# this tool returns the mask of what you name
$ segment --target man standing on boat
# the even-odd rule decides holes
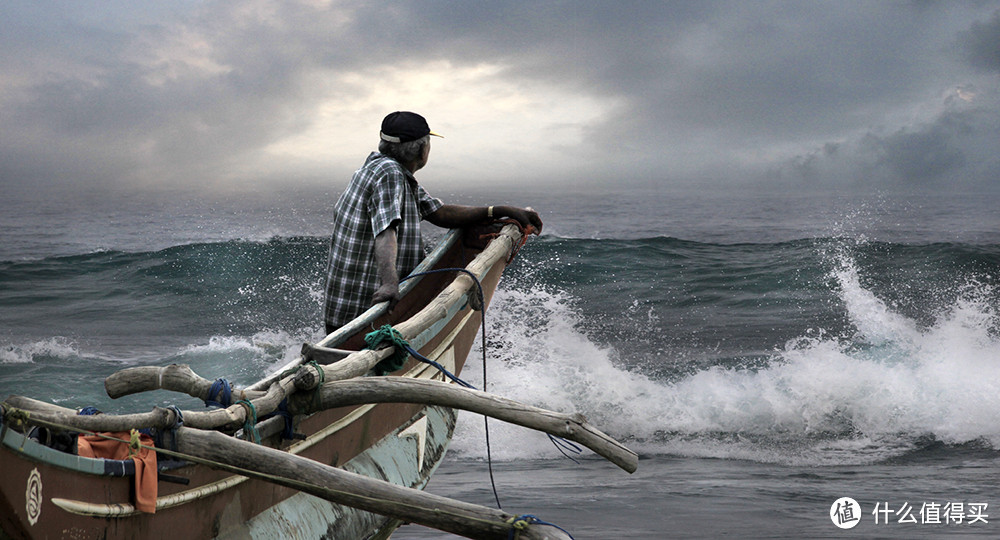
[[[399,300],[399,278],[409,274],[424,257],[419,221],[425,219],[434,225],[445,228],[458,228],[487,223],[496,218],[513,218],[524,226],[532,225],[538,233],[543,227],[539,215],[533,210],[507,206],[476,207],[444,204],[441,200],[430,196],[416,180],[413,173],[427,165],[430,149],[430,135],[441,137],[432,132],[423,116],[410,112],[392,112],[382,122],[378,151],[370,154],[361,168],[356,172],[335,206],[334,231],[330,245],[324,313],[327,334],[332,332],[364,312],[369,306],[387,301],[391,310]]]

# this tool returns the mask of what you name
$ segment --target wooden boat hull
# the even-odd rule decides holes
[[[347,470],[400,485],[422,489],[438,466],[446,450],[455,426],[456,413],[451,409],[439,407],[427,407],[419,413],[412,423],[401,427],[343,466]],[[388,535],[398,524],[394,519],[336,504],[302,493],[298,493],[249,520],[244,526],[232,529],[226,538],[352,538],[359,531],[371,531],[371,535]]]
[[[1,538],[255,538],[353,538],[385,537],[399,524],[388,518],[332,503],[288,488],[189,463],[164,472],[190,480],[188,486],[160,481],[156,514],[137,512],[133,506],[134,478],[108,475],[109,460],[93,459],[67,454],[38,443],[5,425],[0,450],[0,522]],[[405,486],[423,488],[444,456],[454,428],[455,412],[448,408],[411,404],[382,403],[325,410],[297,420],[296,431],[309,435],[306,440],[290,443],[275,439],[262,442],[313,460]],[[476,337],[482,317],[465,302],[461,302],[422,339],[417,351],[459,374]],[[363,348],[363,332],[413,316],[454,278],[453,274],[426,275],[419,286],[413,285],[390,316],[371,310],[343,331],[330,336],[320,344],[354,350]],[[450,232],[421,268],[462,268],[480,251],[464,247],[458,231]],[[506,263],[502,257],[480,277],[488,304]],[[412,359],[398,372],[401,376],[444,379],[436,369]]]

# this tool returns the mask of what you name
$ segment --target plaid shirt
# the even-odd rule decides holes
[[[335,206],[334,233],[331,239],[328,265],[324,316],[328,326],[334,328],[342,326],[362,313],[371,305],[371,299],[380,282],[375,259],[375,237],[397,220],[397,269],[401,278],[407,276],[424,257],[420,225],[420,221],[439,209],[443,203],[427,194],[411,173],[394,160],[377,152],[373,152],[354,176]]]

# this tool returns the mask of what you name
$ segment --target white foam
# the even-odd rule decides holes
[[[862,286],[855,263],[842,254],[837,268],[832,275],[841,286],[841,297],[845,304],[851,321],[861,335],[873,344],[898,343],[913,343],[920,339],[920,335],[914,322],[894,312],[871,292]]]
[[[878,461],[912,450],[914,441],[928,436],[952,445],[978,441],[1000,448],[1000,425],[995,420],[1000,404],[1000,341],[992,331],[998,320],[988,287],[974,282],[963,287],[958,300],[935,315],[936,323],[925,329],[893,310],[863,286],[851,261],[843,260],[833,275],[857,335],[844,338],[817,332],[789,342],[762,369],[709,368],[676,380],[655,380],[625,368],[617,360],[618,351],[598,346],[577,328],[578,317],[569,294],[547,291],[498,291],[490,311],[491,358],[488,369],[490,392],[544,408],[584,414],[594,426],[644,452],[718,457],[798,464],[864,463]],[[496,459],[558,457],[558,452],[544,436],[493,421],[491,425],[492,456]],[[485,457],[482,420],[463,414],[453,448],[464,456]],[[477,385],[483,375],[474,350],[463,376]]]
[[[66,359],[82,356],[75,343],[63,337],[56,336],[43,340],[22,345],[9,345],[0,350],[0,363],[32,363],[36,357],[46,356]]]
[[[305,330],[301,333],[292,333],[281,330],[263,330],[251,336],[214,336],[209,339],[208,343],[189,345],[178,351],[177,355],[183,357],[225,357],[229,356],[246,357],[265,360],[269,363],[280,361],[284,362],[291,360],[299,354],[303,342],[314,340],[315,335],[309,333]]]

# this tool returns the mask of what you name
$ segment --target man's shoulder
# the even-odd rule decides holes
[[[398,183],[400,178],[405,178],[404,172],[396,161],[378,153],[372,153],[366,160],[362,167],[355,171],[346,191],[352,193],[368,193],[373,189],[377,189],[382,185],[387,183],[391,184]]]
[[[405,169],[396,160],[392,158],[377,152],[372,152],[367,159],[359,172],[366,171],[370,174],[396,174],[405,176]]]

